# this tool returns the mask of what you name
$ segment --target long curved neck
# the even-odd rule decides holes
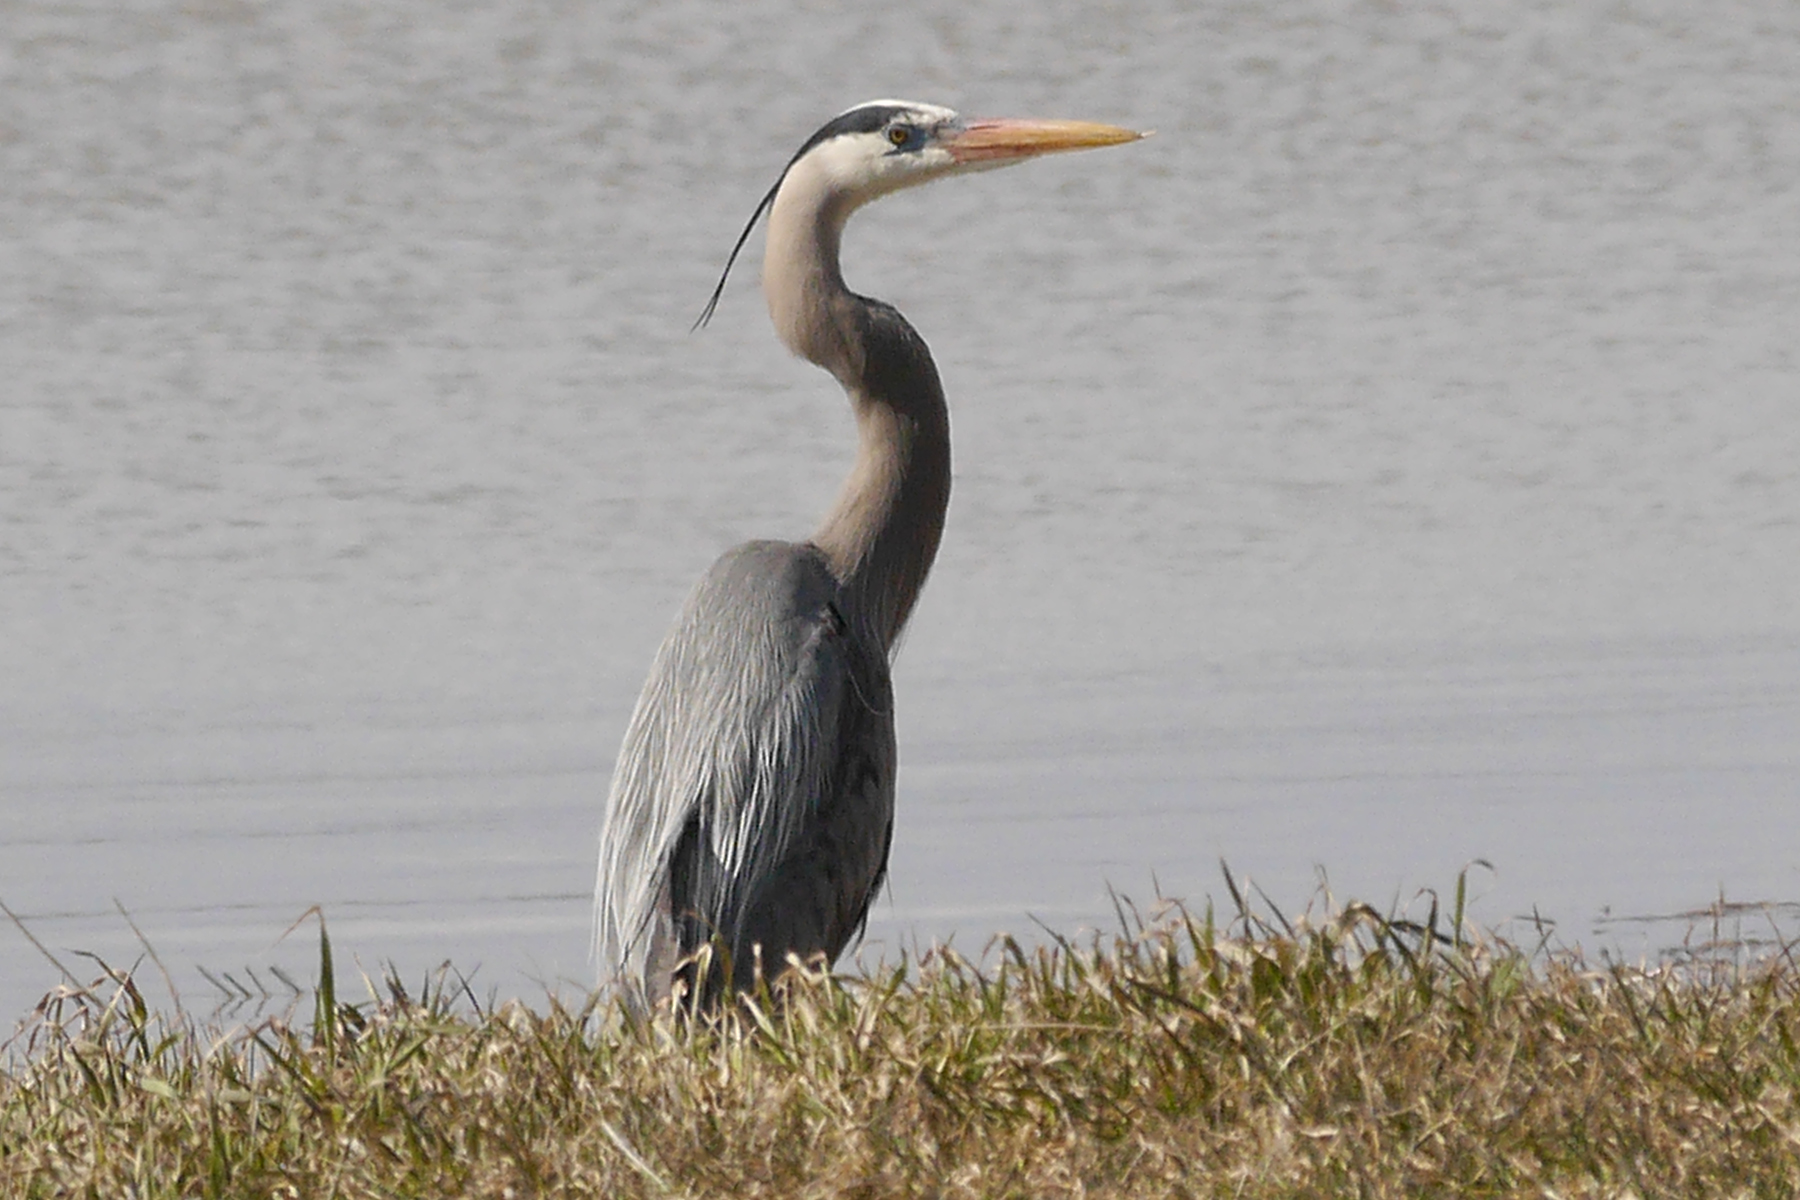
[[[831,372],[842,384],[852,404],[860,439],[856,460],[838,498],[811,540],[824,554],[857,612],[891,650],[914,606],[938,548],[948,504],[951,477],[948,412],[938,374],[924,341],[893,307],[852,294],[842,281],[838,254],[843,226],[854,204],[835,197],[825,181],[807,178],[803,161],[791,171],[771,209],[763,285],[777,333],[790,349]]]

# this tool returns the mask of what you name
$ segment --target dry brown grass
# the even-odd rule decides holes
[[[15,1041],[0,1086],[0,1193],[9,1196],[677,1196],[1793,1197],[1800,1192],[1800,970],[1786,951],[1752,965],[1635,969],[1464,937],[1458,922],[1404,925],[1357,906],[1294,929],[1240,915],[1228,931],[1178,914],[1102,945],[1026,951],[1006,941],[983,966],[935,952],[915,971],[800,982],[787,998],[712,1024],[626,1020],[614,1011],[511,1005],[483,1013],[441,986],[414,998],[390,982],[378,1002],[340,1002],[325,942],[313,1021],[269,1020],[228,1031],[149,1011],[131,982],[59,992]]]

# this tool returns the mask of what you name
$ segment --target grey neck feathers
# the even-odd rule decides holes
[[[837,257],[843,225],[855,206],[809,178],[794,179],[791,171],[771,209],[764,273],[764,289],[778,335],[792,351],[830,371],[844,387],[854,411],[860,439],[855,464],[837,500],[811,540],[825,554],[852,610],[844,616],[867,627],[891,650],[915,604],[939,545],[951,488],[948,413],[937,371],[923,340],[893,307],[851,293],[843,283]]]

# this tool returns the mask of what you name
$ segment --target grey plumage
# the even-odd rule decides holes
[[[892,822],[895,744],[886,653],[866,626],[843,614],[843,591],[820,551],[810,545],[755,541],[728,552],[701,580],[659,652],[627,733],[618,768],[600,867],[598,953],[644,1001],[660,995],[678,960],[716,936],[734,966],[753,963],[757,943],[772,968],[779,950],[836,955],[861,924],[885,869]],[[653,874],[637,869],[645,862],[669,865]]]
[[[660,999],[681,979],[702,1003],[781,969],[790,955],[832,961],[861,929],[885,875],[893,825],[896,754],[889,658],[921,590],[940,540],[950,487],[949,421],[938,374],[923,340],[893,307],[851,293],[840,278],[838,249],[844,224],[856,207],[900,187],[1047,152],[1133,140],[1140,135],[1112,127],[1070,122],[965,121],[950,110],[900,101],[877,101],[842,113],[805,143],[751,219],[732,259],[765,208],[770,215],[763,285],[777,333],[790,349],[830,371],[844,386],[857,420],[860,450],[844,489],[814,536],[804,543],[752,542],[725,553],[694,590],[655,659],[621,749],[602,830],[596,889],[595,948],[602,978],[640,1007]],[[696,979],[692,956],[709,943],[725,956],[721,968]]]

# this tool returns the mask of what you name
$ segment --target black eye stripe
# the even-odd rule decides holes
[[[906,114],[909,110],[897,106],[873,105],[862,107],[840,115],[819,129],[803,144],[790,161],[790,165],[814,147],[830,138],[847,133],[877,133],[894,120]]]

